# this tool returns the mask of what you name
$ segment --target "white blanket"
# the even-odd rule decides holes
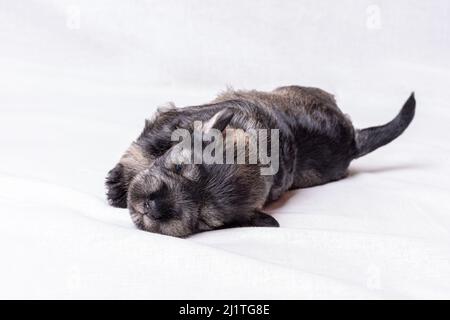
[[[387,298],[450,298],[450,144],[450,64],[449,1],[376,1],[380,5],[371,7],[367,1],[185,1],[72,1],[0,2],[0,298],[133,298],[234,299]],[[382,124],[394,117],[412,90],[416,90],[417,114],[410,128],[395,142],[351,164],[348,179],[318,187],[291,192],[268,209],[281,224],[279,229],[243,228],[203,233],[184,240],[140,231],[133,226],[127,210],[111,208],[105,200],[104,178],[158,106],[170,100],[181,106],[205,103],[226,86],[265,90],[288,84],[318,86],[335,94],[342,110],[350,115],[358,128]]]

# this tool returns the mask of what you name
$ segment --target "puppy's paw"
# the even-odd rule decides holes
[[[280,226],[277,220],[271,216],[265,213],[258,210],[255,210],[252,214],[243,219],[242,217],[238,220],[226,226],[227,228],[236,227],[278,227]]]
[[[107,197],[108,201],[112,206],[122,208],[127,208],[127,194],[128,188],[127,183],[125,178],[123,165],[119,163],[109,172],[106,179]]]
[[[254,215],[251,217],[249,223],[250,221],[249,226],[260,227],[278,227],[280,226],[277,220],[271,216],[263,212],[256,210]]]

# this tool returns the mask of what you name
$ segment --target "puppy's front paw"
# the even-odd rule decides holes
[[[250,226],[259,227],[278,227],[280,226],[277,220],[271,216],[263,212],[256,210],[254,215],[251,217],[250,222]]]
[[[128,188],[124,174],[124,169],[122,164],[117,164],[108,174],[106,179],[107,197],[110,204],[115,207],[127,208],[127,192]]]
[[[270,215],[258,210],[255,210],[252,214],[244,218],[241,217],[241,218],[227,226],[228,227],[278,227],[280,226],[277,220],[271,216]]]

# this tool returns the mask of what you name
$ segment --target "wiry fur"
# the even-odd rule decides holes
[[[352,160],[390,142],[402,133],[413,119],[416,101],[412,95],[396,118],[387,125],[363,130],[355,130],[349,118],[340,111],[333,96],[320,89],[295,86],[280,87],[271,92],[229,90],[221,94],[210,104],[181,108],[171,108],[159,111],[153,119],[146,122],[144,130],[107,177],[108,199],[112,205],[129,208],[133,220],[139,229],[170,235],[183,237],[197,232],[235,226],[278,226],[276,220],[261,211],[266,203],[276,200],[287,190],[314,186],[341,179],[346,176],[347,168]],[[193,123],[197,120],[206,122],[207,126],[222,130],[226,128],[248,129],[280,129],[280,168],[274,176],[261,176],[259,169],[260,165],[232,165],[228,164],[200,165],[187,164],[180,166],[175,165],[173,159],[181,157],[171,140],[172,132],[179,127],[193,132]]]

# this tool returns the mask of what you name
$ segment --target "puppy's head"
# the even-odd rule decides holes
[[[260,175],[259,167],[255,166],[232,164],[205,164],[196,162],[195,148],[181,148],[176,144],[163,155],[155,160],[150,166],[136,175],[131,181],[128,191],[128,206],[133,221],[138,228],[151,232],[180,237],[184,237],[198,232],[234,226],[278,226],[276,220],[256,210],[264,204],[269,188],[264,178]],[[206,130],[213,128],[222,131],[227,125],[231,118],[229,113],[220,112],[203,125]]]

